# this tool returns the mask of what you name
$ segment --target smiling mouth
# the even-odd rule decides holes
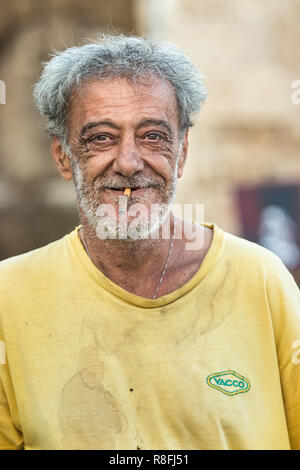
[[[142,190],[153,189],[153,187],[148,187],[150,186],[144,187],[140,187],[136,186],[138,187],[131,187],[131,194],[135,193]],[[117,188],[104,188],[105,190],[114,191],[116,193],[118,193],[123,194],[126,188],[128,188],[128,185],[127,187]]]

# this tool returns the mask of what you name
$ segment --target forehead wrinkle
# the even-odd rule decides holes
[[[117,97],[115,103],[112,97],[107,98],[100,97],[97,103],[97,98],[93,97],[92,99],[92,103],[83,103],[85,114],[90,113],[93,115],[99,115],[100,113],[113,112],[111,113],[117,112],[128,107],[134,106],[136,108],[128,111],[135,114],[137,110],[140,111],[144,110],[153,113],[157,109],[165,110],[165,106],[161,104],[161,100],[157,98],[152,95],[149,95],[151,102],[149,104],[145,102],[145,97],[140,97],[133,100],[133,97],[127,98],[121,98]],[[168,108],[172,113],[170,103],[166,103]],[[102,115],[100,120],[108,118],[108,116],[102,118]],[[104,103],[102,102],[108,100],[108,103]],[[126,100],[126,102],[121,102]]]
[[[126,86],[122,87],[123,82],[117,84],[116,81],[108,83],[112,86],[101,86],[95,87],[95,84],[86,85],[77,95],[76,105],[73,109],[75,119],[81,121],[81,129],[88,123],[107,120],[113,121],[118,126],[125,124],[133,117],[134,124],[130,124],[131,127],[138,127],[139,123],[143,120],[153,119],[158,120],[164,120],[171,124],[172,119],[176,113],[175,119],[178,126],[178,111],[176,99],[174,95],[174,91],[164,83],[161,88],[166,91],[161,97],[155,93],[154,84],[133,87],[126,82]],[[136,117],[140,112],[140,116],[137,123]],[[145,96],[150,102],[145,104]],[[173,100],[167,95],[171,92]],[[172,107],[172,100],[174,105]]]
[[[143,127],[154,125],[165,127],[170,133],[171,129],[170,116],[163,107],[156,107],[148,106],[145,110],[145,105],[139,110],[134,109],[124,115],[111,109],[111,106],[107,106],[99,110],[97,107],[97,112],[91,116],[85,116],[88,120],[83,124],[82,129],[90,125],[90,127],[104,126],[113,127],[120,130],[127,125],[137,130]]]
[[[177,103],[175,93],[171,85],[162,80],[157,78],[155,81],[151,81],[147,84],[131,84],[125,79],[111,79],[107,81],[100,80],[96,80],[87,83],[79,89],[77,91],[76,98],[84,102],[89,99],[91,94],[92,105],[101,106],[101,102],[109,98],[109,102],[108,106],[114,107],[123,105],[121,101],[130,101],[134,104],[139,102],[144,103],[144,96],[147,95],[153,100],[159,103],[161,102],[161,97],[158,97],[158,90],[161,90],[165,96],[171,94],[176,108]],[[111,102],[115,98],[119,101],[115,105]],[[170,104],[169,96],[167,96],[166,102]],[[99,98],[99,101],[96,105],[95,103]],[[128,103],[124,103],[125,106]]]

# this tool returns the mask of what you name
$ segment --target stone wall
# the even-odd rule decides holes
[[[264,2],[257,0],[94,0],[54,0],[45,2],[38,0],[16,0],[12,2],[0,0],[0,79],[6,82],[6,105],[0,105],[0,259],[40,246],[66,233],[77,223],[74,193],[72,183],[65,183],[58,175],[51,158],[48,137],[43,133],[41,120],[32,102],[32,87],[41,70],[41,61],[46,60],[51,48],[61,49],[103,32],[149,33],[175,42],[187,52],[202,71],[208,90],[208,99],[190,133],[190,150],[184,174],[179,186],[177,202],[205,203],[205,220],[215,222],[225,229],[240,235],[241,226],[236,197],[239,188],[264,184],[298,183],[300,179],[299,137],[300,106],[292,103],[292,82],[300,78],[299,48],[300,0],[268,0]]]
[[[72,183],[68,184],[61,179],[54,165],[50,152],[49,139],[43,131],[43,123],[32,101],[32,88],[41,71],[41,62],[47,60],[52,49],[61,49],[82,42],[87,38],[96,38],[99,33],[104,32],[114,33],[119,32],[128,33],[134,31],[133,0],[84,0],[18,0],[14,1],[0,0],[0,79],[6,83],[6,104],[0,104],[0,216],[1,220],[0,241],[0,259],[30,250],[56,239],[72,229],[78,221],[75,205],[75,197]]]
[[[167,40],[174,41],[189,54],[202,72],[208,89],[208,99],[190,133],[190,151],[184,175],[179,187],[177,202],[205,203],[205,220],[213,221],[228,231],[241,235],[241,227],[236,195],[238,188],[266,184],[300,183],[299,134],[300,106],[292,103],[292,82],[300,78],[300,57],[299,53],[300,33],[300,0],[268,0],[264,2],[257,0],[167,0],[162,10],[158,10],[159,22],[164,28],[159,32],[153,23],[149,2],[143,1],[139,5],[139,15],[141,27]],[[152,4],[160,2],[153,0]]]

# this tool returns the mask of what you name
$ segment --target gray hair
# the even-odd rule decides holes
[[[121,35],[116,36],[102,35],[96,43],[90,43],[77,47],[71,47],[61,52],[56,52],[48,62],[43,63],[44,68],[39,81],[35,84],[33,93],[36,104],[41,114],[47,118],[46,130],[51,135],[56,135],[64,147],[68,148],[67,114],[68,102],[72,92],[88,80],[94,78],[124,78],[134,82],[140,80],[146,75],[157,76],[171,83],[175,92],[178,106],[181,134],[193,125],[191,117],[198,112],[207,95],[201,75],[184,52],[175,45],[169,42],[155,42],[150,39],[132,36],[128,37]]]

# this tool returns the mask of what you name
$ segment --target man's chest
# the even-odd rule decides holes
[[[135,444],[140,448],[223,448],[245,445],[243,429],[253,429],[253,435],[268,432],[271,424],[284,418],[279,378],[275,365],[276,359],[270,352],[272,348],[267,343],[273,339],[264,336],[264,344],[261,337],[265,324],[247,326],[235,323],[239,320],[234,312],[215,312],[214,316],[208,313],[205,301],[198,310],[191,303],[171,318],[170,311],[163,308],[150,316],[132,320],[114,315],[114,311],[85,314],[81,320],[74,318],[67,331],[54,337],[52,346],[45,355],[46,341],[37,346],[35,354],[24,351],[27,363],[32,363],[28,377],[23,376],[24,387],[18,399],[21,404],[21,412],[25,434],[29,446],[43,448],[46,439],[55,446],[66,448],[134,448]],[[255,445],[256,437],[247,437],[250,447]],[[262,411],[264,415],[263,423],[256,418]],[[36,407],[32,408],[30,396],[34,398]],[[34,429],[41,428],[41,434],[32,433]],[[59,321],[57,331],[63,331]]]

